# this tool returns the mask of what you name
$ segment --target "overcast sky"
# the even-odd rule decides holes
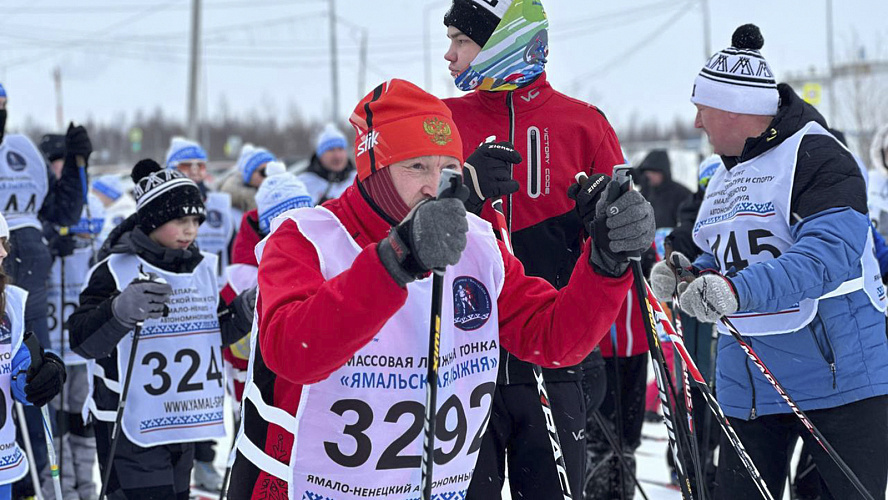
[[[10,128],[22,123],[26,115],[51,128],[55,124],[53,67],[62,68],[65,119],[131,120],[138,109],[151,113],[158,106],[168,115],[184,120],[186,113],[190,0],[75,0],[0,0],[0,79],[10,97]],[[551,22],[548,75],[555,88],[603,108],[617,129],[633,116],[669,122],[677,116],[691,121],[694,110],[688,99],[693,79],[705,59],[701,2],[676,0],[543,0]],[[210,119],[219,116],[222,101],[226,99],[230,114],[241,115],[274,113],[283,118],[292,108],[309,117],[329,117],[332,108],[326,0],[203,0],[204,59],[201,98],[202,115]],[[398,76],[425,86],[423,39],[424,16],[431,36],[431,92],[442,97],[457,94],[442,57],[448,45],[442,20],[448,1],[366,0],[337,0],[340,80],[340,123],[343,127],[358,98],[382,80]],[[780,80],[789,73],[827,68],[826,0],[710,0],[712,51],[729,46],[733,29],[749,21],[760,25],[766,41],[762,51]],[[862,45],[867,57],[888,58],[888,0],[843,0],[834,2],[835,49],[838,63],[848,59],[852,46]],[[360,29],[365,27],[369,42],[367,76],[362,88],[358,70]]]

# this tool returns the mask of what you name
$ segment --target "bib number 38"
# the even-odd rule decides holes
[[[483,399],[489,396],[491,402],[496,383],[488,382],[477,386],[470,395],[468,411],[456,395],[451,396],[441,404],[436,416],[436,441],[443,444],[434,450],[434,463],[441,465],[448,463],[459,455],[469,439],[466,412],[476,408],[484,408]],[[343,467],[353,468],[362,466],[371,458],[374,444],[366,432],[374,423],[375,418],[373,409],[367,402],[357,399],[343,399],[335,402],[330,408],[331,412],[353,423],[345,424],[342,433],[354,440],[354,444],[343,445],[345,449],[353,452],[345,453],[338,442],[324,441],[324,448],[327,455],[332,461]],[[421,464],[421,456],[402,453],[421,435],[425,416],[425,406],[418,401],[400,401],[391,406],[377,425],[396,424],[405,418],[409,425],[406,430],[386,445],[375,465],[376,470],[419,468]],[[478,429],[474,431],[466,453],[470,454],[478,451],[489,416],[489,410]],[[455,421],[448,429],[448,420]]]

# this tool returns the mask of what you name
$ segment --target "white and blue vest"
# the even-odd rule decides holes
[[[42,226],[37,216],[47,194],[48,188],[47,168],[43,157],[27,137],[18,134],[6,135],[0,145],[0,212],[5,216],[10,230],[26,227],[32,227],[42,230]]]
[[[73,254],[66,257],[57,257],[53,262],[49,277],[47,292],[49,333],[51,349],[62,357],[66,365],[77,365],[84,364],[88,361],[71,350],[68,331],[63,325],[70,315],[79,306],[79,294],[86,284],[84,280],[90,268],[90,261],[93,249],[89,246],[74,249]],[[64,285],[65,289],[63,294],[62,285],[62,266],[65,273]]]
[[[231,204],[231,198],[228,193],[220,192],[209,192],[205,202],[206,214],[206,221],[199,227],[197,238],[198,248],[203,252],[207,252],[217,256],[217,267],[216,271],[217,281],[223,287],[225,280],[224,273],[229,264],[229,244],[234,234],[235,226]]]
[[[14,403],[11,387],[13,372],[13,359],[15,355],[22,346],[24,331],[24,311],[28,293],[22,289],[8,284],[5,289],[6,304],[0,327],[0,394],[0,441],[0,484],[8,484],[20,479],[26,475],[29,465],[26,457],[16,442],[16,425],[12,418],[12,410]],[[20,376],[25,376],[23,372]]]
[[[302,387],[296,418],[264,401],[252,378],[258,333],[254,322],[253,346],[244,397],[254,404],[262,418],[295,435],[289,465],[268,456],[241,431],[237,439],[236,448],[259,468],[289,483],[289,498],[360,499],[368,496],[391,500],[420,497],[421,464],[432,285],[431,277],[407,284],[408,298],[404,306],[388,320],[374,339],[325,380]],[[438,382],[438,422],[433,487],[433,498],[464,498],[488,421],[499,361],[499,324],[497,302],[504,280],[504,262],[489,223],[469,214],[468,242],[459,264],[447,268],[444,278]],[[317,249],[324,278],[329,280],[349,269],[362,250],[332,213],[321,207],[294,210],[272,221],[272,232],[286,220],[296,221],[300,231]],[[255,250],[260,259],[265,239]]]
[[[173,443],[202,441],[224,436],[224,388],[221,337],[217,315],[218,295],[215,271],[216,259],[212,254],[204,253],[204,258],[191,273],[172,273],[155,267],[134,254],[114,254],[107,259],[108,268],[114,278],[118,290],[122,290],[139,276],[140,271],[155,273],[167,281],[173,289],[168,305],[169,313],[167,317],[146,320],[141,330],[126,407],[123,416],[123,430],[129,440],[143,447]],[[110,390],[119,394],[125,377],[133,338],[131,333],[123,338],[117,346],[117,366],[120,382],[106,378],[102,366],[90,361],[90,384],[97,375]],[[88,408],[99,420],[113,422],[116,412],[99,410],[93,398],[91,386]]]
[[[799,147],[805,135],[832,135],[816,122],[810,122],[778,146],[750,160],[738,164],[729,170],[720,165],[710,182],[693,230],[694,241],[701,248],[714,255],[722,275],[733,269],[739,271],[751,265],[777,258],[794,244],[790,223],[794,216],[790,211],[791,198]],[[886,309],[886,297],[874,251],[872,233],[868,230],[866,244],[860,260],[862,274],[845,282],[835,290],[816,299],[805,299],[784,311],[772,312],[740,311],[728,317],[743,335],[768,335],[794,332],[806,326],[816,316],[819,300],[864,290],[875,308],[881,311]],[[724,334],[728,333],[725,327],[719,323],[719,331]]]

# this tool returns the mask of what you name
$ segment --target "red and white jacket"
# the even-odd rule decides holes
[[[328,281],[323,278],[318,253],[293,220],[285,221],[267,240],[259,265],[258,334],[252,353],[252,380],[266,405],[295,417],[303,385],[324,380],[371,340],[407,300],[407,291],[395,283],[377,256],[376,244],[387,235],[390,227],[370,206],[354,184],[340,198],[324,203],[362,249],[352,267]],[[505,271],[502,290],[495,304],[498,311],[500,344],[520,358],[548,367],[578,364],[608,332],[620,303],[631,285],[630,274],[615,279],[599,276],[588,264],[589,243],[584,244],[583,253],[568,286],[558,292],[542,279],[527,276],[521,263],[499,243]],[[265,420],[250,399],[244,401],[242,433],[252,445],[285,466],[289,463],[293,440],[292,431]],[[239,451],[233,467],[229,498],[236,500],[251,498],[285,498],[287,487],[284,480],[258,468]]]
[[[602,112],[594,106],[556,91],[547,81],[545,72],[529,85],[510,92],[475,91],[461,97],[443,100],[452,112],[462,139],[465,159],[489,136],[495,136],[498,141],[511,140],[524,161],[513,166],[513,177],[521,187],[504,203],[507,217],[511,216],[512,241],[515,254],[523,264],[528,275],[542,277],[559,289],[567,284],[582,247],[583,227],[566,192],[578,172],[612,174],[613,166],[623,164],[624,160],[617,136]],[[530,365],[516,360],[502,362],[500,383],[534,383]],[[582,372],[574,369],[545,370],[546,381],[578,380]],[[494,214],[488,202],[481,214],[485,220],[494,221]],[[618,317],[618,330],[625,315],[625,307]],[[641,325],[639,312],[631,322]],[[609,333],[604,342],[609,342]]]

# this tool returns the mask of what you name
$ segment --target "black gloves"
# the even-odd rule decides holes
[[[257,290],[256,286],[244,291],[233,300],[231,304],[234,308],[238,329],[246,334],[250,332],[253,322],[256,303]]]
[[[53,258],[64,257],[72,255],[76,247],[76,242],[73,235],[69,234],[64,236],[58,233],[58,228],[49,228],[48,232],[45,227],[44,236],[47,241],[50,252]]]
[[[602,174],[593,174],[590,178],[583,173],[577,175],[577,183],[572,184],[568,189],[567,195],[571,199],[575,201],[575,210],[587,234],[592,236],[592,227],[595,217],[596,205],[598,201],[611,179],[609,176]]]
[[[66,379],[66,372],[63,362],[54,353],[45,353],[33,333],[27,331],[23,344],[30,351],[31,359],[31,364],[26,373],[26,384],[24,388],[27,400],[35,406],[40,407],[45,405],[60,392]]]
[[[91,142],[86,130],[83,126],[75,126],[71,123],[67,131],[65,138],[65,165],[70,165],[77,166],[77,157],[82,158],[85,164],[88,162],[89,157],[93,151]]]
[[[469,197],[465,204],[467,210],[476,214],[480,212],[485,199],[509,195],[519,190],[519,183],[512,179],[512,164],[520,163],[523,159],[511,143],[505,141],[495,143],[483,143],[468,157],[463,166],[463,175],[466,185],[469,189]]]

